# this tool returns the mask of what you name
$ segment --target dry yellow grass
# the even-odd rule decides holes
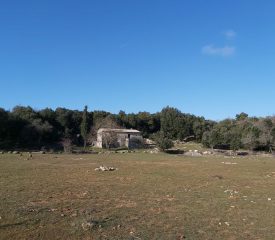
[[[30,160],[25,160],[25,156],[6,154],[0,156],[0,239],[182,239],[275,239],[275,159],[270,157],[227,158],[214,156],[196,158],[163,154],[130,153],[126,154],[78,155],[36,155]],[[117,167],[118,171],[108,172],[98,172],[93,170],[100,165],[104,165]],[[221,162],[233,162],[237,164],[225,164]]]

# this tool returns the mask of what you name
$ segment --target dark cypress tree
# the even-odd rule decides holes
[[[83,146],[85,150],[87,142],[88,128],[88,110],[87,112],[88,107],[86,105],[83,111],[81,126],[80,125],[81,131],[81,135],[83,139],[84,144]]]

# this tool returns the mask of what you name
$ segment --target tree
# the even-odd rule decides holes
[[[4,109],[0,108],[0,148],[5,147],[6,144],[8,144],[8,140],[7,136],[9,132],[8,125],[9,121],[9,117],[8,112],[7,113]]]
[[[236,120],[238,121],[240,121],[244,120],[248,118],[248,114],[247,114],[243,112],[241,112],[241,113],[236,115]]]
[[[241,140],[241,136],[239,132],[235,131],[234,130],[231,134],[230,145],[230,147],[234,152],[240,149],[242,144]]]
[[[157,145],[161,150],[162,151],[164,151],[168,149],[173,147],[174,145],[172,140],[165,136],[165,134],[161,131],[156,134],[155,133],[154,139]]]
[[[116,132],[109,131],[107,132],[103,132],[102,141],[103,148],[104,147],[108,149],[113,148],[119,147],[118,146],[118,137]]]
[[[275,146],[275,127],[274,127],[271,132],[272,140],[272,152]]]
[[[161,124],[161,129],[162,135],[163,133],[165,137],[171,139],[177,139],[177,137],[179,133],[179,129],[181,117],[182,114],[181,113],[178,109],[174,108],[172,108],[168,106],[168,107],[162,109],[160,118]]]
[[[206,147],[211,147],[213,149],[216,145],[221,144],[220,138],[220,134],[219,133],[216,129],[212,129],[211,131],[208,131],[203,134],[202,141],[203,145],[208,146]]]
[[[72,151],[72,143],[71,139],[67,138],[63,138],[61,142],[62,145],[65,153],[71,153]]]
[[[241,138],[242,144],[243,146],[251,150],[252,150],[256,149],[259,145],[259,137],[261,132],[258,127],[252,125],[252,126],[249,127],[246,133],[243,133],[242,140]]]
[[[81,135],[83,139],[84,144],[83,146],[85,150],[87,142],[88,130],[88,110],[87,112],[88,107],[86,106],[85,106],[82,117],[81,128]]]
[[[115,117],[113,115],[109,114],[110,115],[100,117],[100,122],[97,118],[96,122],[94,118],[95,123],[90,129],[89,133],[87,137],[87,141],[92,144],[93,143],[97,140],[97,133],[100,128],[107,128],[118,129],[122,128],[117,122]],[[103,143],[107,146],[111,146],[114,141],[115,143],[115,136],[112,135],[114,134],[109,134],[106,136],[107,142],[105,143]]]
[[[271,118],[266,118],[259,122],[259,126],[260,130],[261,131],[259,141],[260,139],[260,144],[266,148],[269,152],[272,152],[273,149],[272,138],[273,123]]]

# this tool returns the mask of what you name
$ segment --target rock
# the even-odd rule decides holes
[[[154,154],[156,154],[160,152],[161,151],[157,148],[155,148],[151,150],[150,149],[149,153]]]
[[[100,226],[99,223],[96,221],[88,221],[83,223],[82,222],[82,226],[81,224],[83,230],[86,231],[91,230],[96,227],[101,228],[101,224]]]
[[[112,171],[119,170],[117,168],[104,166],[99,166],[101,167],[95,168],[95,171]]]
[[[90,230],[94,227],[93,226],[91,223],[87,222],[86,223],[82,223],[82,225],[81,225],[83,230],[86,231]]]
[[[201,156],[203,155],[199,152],[197,152],[190,150],[189,151],[184,154],[184,155],[188,156],[192,156],[197,157],[197,156]]]
[[[206,155],[211,155],[213,153],[210,151],[205,151],[201,154]]]
[[[73,227],[75,227],[77,225],[74,223],[69,224]]]
[[[115,152],[119,153],[124,154],[126,153],[129,153],[131,151],[127,150],[119,150]]]
[[[12,154],[19,154],[19,152],[17,151],[13,151]]]
[[[222,164],[229,165],[237,165],[239,163],[231,162],[221,162]]]

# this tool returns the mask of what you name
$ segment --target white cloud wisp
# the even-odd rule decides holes
[[[228,39],[232,39],[236,37],[237,33],[233,30],[229,29],[231,30],[227,30],[223,32],[223,35]]]
[[[236,50],[234,46],[232,46],[216,47],[213,45],[207,45],[202,48],[202,53],[206,55],[217,56],[227,57],[232,56],[234,55]]]

